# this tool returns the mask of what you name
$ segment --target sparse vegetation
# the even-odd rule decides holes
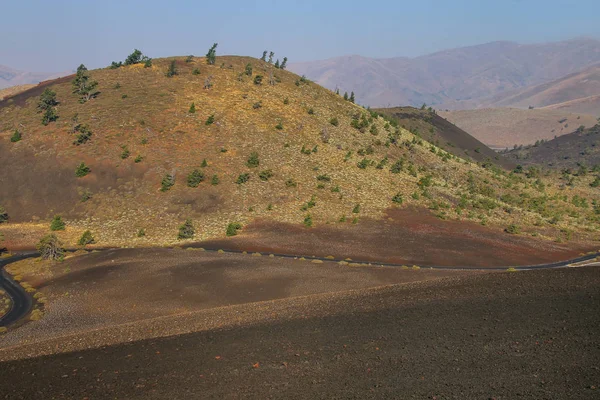
[[[256,152],[252,152],[249,157],[246,163],[246,165],[250,168],[254,168],[258,167],[260,163],[258,153]]]
[[[84,177],[90,173],[91,171],[90,167],[86,166],[85,163],[81,162],[77,167],[75,171],[75,175],[79,178]]]
[[[250,174],[248,173],[243,173],[239,175],[236,181],[237,184],[240,185],[245,183],[249,181],[250,179]]]
[[[95,243],[95,240],[90,230],[85,230],[82,235],[78,241],[78,245],[80,246],[84,246]]]
[[[243,226],[239,223],[235,222],[231,223],[229,223],[226,230],[226,236],[236,236],[238,232],[242,227]]]
[[[168,191],[173,187],[175,183],[175,179],[174,175],[169,174],[165,174],[161,182],[161,191],[164,192]]]
[[[18,142],[22,140],[22,135],[19,130],[15,130],[13,134],[10,139],[11,142],[14,143]]]
[[[204,173],[198,169],[194,169],[187,177],[187,186],[193,188],[194,188],[198,187],[201,182],[205,180]]]
[[[51,222],[50,226],[50,230],[53,231],[60,231],[65,230],[65,224],[60,215],[56,215]]]
[[[178,237],[177,235],[178,240],[192,239],[193,238],[195,234],[195,230],[191,219],[187,219],[179,228]]]
[[[9,217],[8,213],[4,207],[0,205],[0,224],[5,223],[6,223],[9,221]]]

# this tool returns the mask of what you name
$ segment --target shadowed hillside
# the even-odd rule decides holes
[[[428,141],[459,157],[470,159],[479,162],[491,162],[506,168],[513,168],[515,165],[510,161],[489,148],[483,143],[447,120],[441,117],[432,111],[418,109],[410,107],[398,107],[392,108],[375,109],[376,111],[388,116],[396,121],[403,127],[414,133],[418,133]]]
[[[86,72],[90,79],[99,82],[89,101],[73,91],[72,76],[38,86],[0,102],[0,203],[9,215],[9,224],[2,224],[7,247],[33,244],[47,231],[52,215],[61,214],[68,227],[58,235],[69,245],[74,245],[84,229],[91,229],[99,246],[177,243],[178,228],[188,217],[195,228],[195,241],[233,234],[257,218],[293,224],[310,233],[310,227],[327,224],[343,230],[361,222],[362,218],[381,219],[390,207],[425,207],[440,219],[472,220],[500,231],[509,226],[534,229],[535,236],[557,239],[561,229],[573,230],[582,238],[593,238],[599,221],[591,208],[572,218],[574,205],[556,196],[559,189],[551,177],[516,175],[494,164],[511,165],[500,158],[478,165],[455,155],[477,160],[493,156],[473,139],[434,116],[434,140],[447,151],[428,142],[427,131],[416,135],[395,122],[356,105],[304,78],[254,58],[228,56],[217,57],[215,65],[208,65],[205,58],[183,57],[153,60],[151,67],[138,64]],[[581,182],[566,194],[592,198],[588,182]],[[55,92],[57,105],[47,99],[46,88]],[[563,216],[558,224],[547,222],[557,215]],[[38,105],[41,96],[46,98],[42,111]],[[465,146],[469,154],[458,152]]]
[[[538,165],[546,167],[567,168],[575,168],[582,166],[595,168],[596,173],[600,172],[600,125],[596,125],[588,129],[579,129],[575,132],[544,142],[531,146],[519,147],[503,154],[523,165]]]

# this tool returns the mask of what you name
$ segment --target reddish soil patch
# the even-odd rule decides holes
[[[309,229],[298,225],[259,220],[244,228],[244,235],[231,238],[201,242],[199,246],[207,248],[217,248],[325,257],[329,255],[339,258],[350,258],[354,260],[437,266],[491,267],[541,264],[574,258],[582,252],[590,249],[578,244],[560,244],[519,235],[511,235],[472,222],[440,220],[424,208],[389,209],[385,220],[363,219],[357,224],[324,225]]]

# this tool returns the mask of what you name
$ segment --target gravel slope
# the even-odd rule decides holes
[[[330,295],[317,301],[288,299],[280,301],[295,305],[295,318],[286,318],[286,312],[272,315],[270,320],[227,329],[213,330],[32,359],[0,363],[0,392],[7,398],[151,398],[320,398],[543,399],[591,399],[600,397],[600,268],[573,268],[569,269],[490,274],[357,291],[350,295]]]

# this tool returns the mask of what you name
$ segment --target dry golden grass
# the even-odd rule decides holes
[[[576,217],[568,200],[575,194],[592,200],[594,195],[584,178],[573,188],[562,189],[556,177],[546,177],[544,192],[534,188],[535,179],[511,176],[494,168],[485,168],[455,157],[444,157],[444,153],[402,128],[396,130],[379,116],[370,121],[378,133],[360,132],[351,126],[352,116],[369,112],[314,83],[301,83],[296,74],[276,69],[254,58],[218,57],[216,66],[207,65],[202,57],[190,63],[176,57],[179,74],[170,79],[164,75],[171,59],[154,60],[153,68],[135,66],[91,71],[91,77],[99,82],[100,96],[81,105],[68,82],[51,86],[57,92],[59,121],[44,127],[36,109],[37,97],[29,98],[24,106],[13,103],[0,108],[0,148],[15,174],[3,177],[2,184],[11,189],[1,194],[0,202],[14,218],[10,224],[0,227],[5,234],[7,247],[34,244],[48,230],[50,217],[60,213],[67,224],[66,231],[57,233],[66,246],[74,246],[84,230],[91,229],[98,246],[140,246],[177,244],[177,229],[186,218],[191,218],[196,228],[195,240],[224,236],[228,222],[246,224],[257,217],[301,224],[309,213],[314,224],[336,224],[342,215],[358,223],[364,217],[379,218],[392,203],[392,197],[401,193],[404,205],[430,207],[443,219],[476,219],[500,230],[512,223],[539,231],[542,238],[555,239],[559,228],[576,232],[575,238],[594,239],[599,226],[591,209],[579,210]],[[94,132],[90,142],[80,146],[73,145],[74,116]],[[186,177],[194,168],[203,170],[206,179],[195,189],[186,186]],[[498,206],[492,210],[472,207],[487,196],[480,188],[493,188],[492,199]],[[543,215],[529,208],[529,199],[544,196],[550,199]],[[387,156],[388,164],[382,169],[356,167],[363,157],[378,163]],[[160,192],[160,181],[167,172],[175,175],[175,186],[167,192]],[[92,172],[84,178],[75,178],[74,169],[81,161],[90,166]],[[390,166],[401,157],[406,160],[403,173],[390,173]],[[251,152],[259,153],[260,164],[256,169],[245,166]],[[13,145],[8,139],[18,125],[23,133],[23,140]],[[504,194],[526,199],[522,203],[507,204],[498,199]],[[266,182],[259,179],[259,171],[271,170],[275,175]],[[234,182],[241,173],[250,173],[250,181],[241,185]],[[547,223],[554,213],[561,213],[561,220],[555,226]],[[418,181],[431,175],[431,187],[421,188]],[[92,199],[80,203],[80,193],[90,191]],[[316,205],[308,210],[301,209],[314,195]],[[247,62],[253,65],[253,76],[243,74]],[[257,73],[264,76],[262,85],[252,83]],[[371,155],[359,156],[356,152],[372,147]],[[130,151],[131,157],[122,160],[123,145]],[[468,205],[459,206],[461,195],[468,195]],[[204,90],[205,80],[211,75],[212,88]],[[408,164],[413,163],[416,176],[407,173]],[[213,186],[209,181],[216,174],[221,182]],[[318,175],[328,175],[330,181],[317,181]],[[271,70],[278,84],[269,85]],[[340,121],[337,127],[328,122],[334,117]],[[318,150],[304,155],[302,147]],[[197,111],[193,114],[188,113],[192,101]],[[329,138],[327,144],[321,140],[324,130]],[[144,157],[140,163],[133,162],[137,155]],[[204,123],[213,114],[214,124]],[[141,228],[145,230],[145,236],[136,235]],[[297,186],[285,185],[291,178]],[[351,212],[360,203],[360,213]],[[567,202],[557,198],[566,193]],[[388,143],[392,136],[398,144]],[[191,74],[196,67],[200,75]]]

